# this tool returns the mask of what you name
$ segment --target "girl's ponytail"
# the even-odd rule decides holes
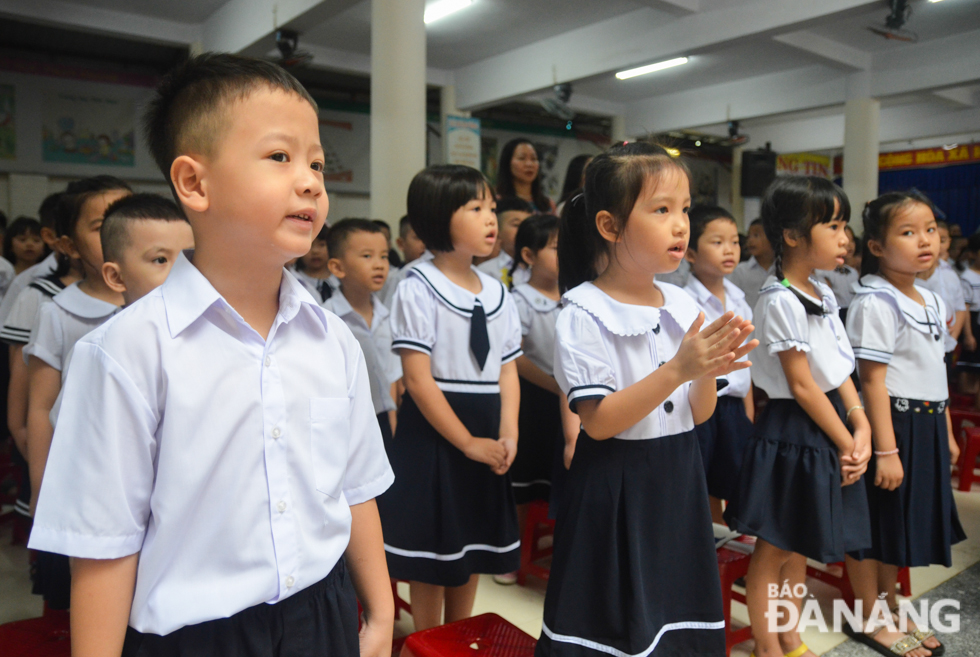
[[[604,242],[593,221],[589,221],[584,194],[572,196],[565,204],[561,213],[558,236],[559,288],[561,294],[582,284],[594,280],[597,276],[596,263],[602,251],[599,246]]]

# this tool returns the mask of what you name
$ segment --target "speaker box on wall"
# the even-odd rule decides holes
[[[775,179],[777,154],[770,150],[743,151],[742,158],[741,195],[745,197],[761,197],[770,183]]]

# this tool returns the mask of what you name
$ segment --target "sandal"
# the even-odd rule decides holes
[[[931,651],[933,657],[942,657],[945,653],[945,646],[941,643],[933,649],[923,643],[928,639],[934,637],[938,638],[933,630],[929,630],[923,631],[917,628],[906,633],[913,637],[921,643],[924,649]],[[899,608],[890,610],[894,617],[898,617]]]
[[[871,633],[857,632],[852,629],[849,624],[844,624],[843,630],[845,634],[854,640],[866,646],[887,657],[900,656],[906,655],[913,650],[922,646],[921,641],[908,634],[895,642],[890,646],[884,646],[873,638],[884,629],[884,626],[879,627]]]
[[[784,657],[802,657],[809,649],[804,642],[801,645],[789,653],[785,653]],[[750,653],[750,657],[755,657],[754,651]]]

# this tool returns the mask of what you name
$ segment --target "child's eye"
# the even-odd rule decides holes
[[[156,258],[154,258],[152,262],[158,264],[165,264],[169,261],[168,260],[165,256],[160,256]]]
[[[662,206],[654,210],[655,213],[664,214],[668,213],[668,209],[666,206]]]
[[[288,155],[282,152],[277,152],[269,156],[273,161],[280,162],[287,162],[289,158],[288,159]]]
[[[320,162],[315,162],[311,164],[311,169],[312,169],[317,172],[322,172],[324,168],[324,163]]]

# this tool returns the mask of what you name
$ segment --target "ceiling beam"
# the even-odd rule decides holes
[[[306,51],[313,55],[313,59],[308,65],[317,68],[370,77],[371,73],[371,55],[346,51],[315,45],[301,45],[301,49]],[[434,86],[442,87],[453,83],[453,75],[451,71],[429,67],[426,72],[427,84]],[[279,56],[279,52],[273,49],[264,53],[267,57],[274,58]]]
[[[957,88],[953,88],[933,91],[932,93],[943,100],[961,108],[974,107],[978,106],[977,98],[978,94],[973,89],[962,87]]]
[[[571,109],[577,112],[602,116],[616,116],[625,115],[626,105],[601,98],[573,93],[567,104]],[[543,91],[526,96],[522,100],[537,102],[544,99],[554,99],[554,94],[550,91]]]
[[[0,0],[0,16],[23,21],[94,33],[148,41],[161,44],[187,46],[200,40],[202,33],[200,25],[181,22],[138,14],[89,6],[60,0]]]
[[[463,109],[475,109],[549,87],[556,83],[575,80],[717,47],[747,37],[804,28],[811,24],[877,3],[877,0],[761,0],[751,3],[740,3],[727,8],[691,14],[665,22],[661,13],[641,9],[533,43],[461,68],[455,72],[458,102]]]
[[[685,15],[701,11],[700,0],[640,0],[641,3],[659,11],[675,15]]]
[[[203,26],[203,49],[259,56],[275,46],[275,31],[285,28],[292,29],[302,33],[306,27],[318,25],[358,3],[359,0],[247,0],[229,0],[206,20]]]
[[[816,57],[823,63],[849,71],[866,70],[871,68],[872,62],[871,54],[812,32],[803,30],[773,36],[774,40],[803,51]]]

